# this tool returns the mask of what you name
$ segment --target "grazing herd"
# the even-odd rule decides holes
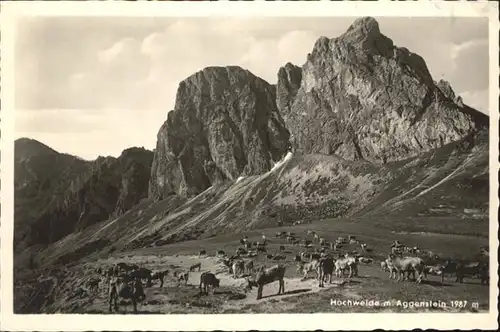
[[[338,278],[351,278],[359,276],[359,264],[375,264],[373,257],[363,257],[355,250],[346,250],[347,246],[356,246],[361,252],[366,253],[374,251],[367,243],[360,243],[355,236],[339,237],[333,241],[329,241],[312,230],[308,230],[304,239],[291,232],[279,232],[275,234],[275,239],[283,239],[287,244],[305,248],[293,260],[297,266],[296,272],[305,280],[312,272],[319,283],[319,287],[324,287],[325,282],[332,283],[333,275]],[[488,283],[489,275],[489,267],[485,260],[473,261],[465,261],[441,258],[433,252],[427,252],[415,246],[409,247],[396,240],[388,248],[389,253],[379,262],[382,271],[388,272],[388,277],[399,282],[410,279],[419,284],[430,275],[440,276],[443,284],[446,276],[456,275],[456,282],[462,283],[465,277],[479,278],[482,284]],[[262,234],[262,240],[252,242],[245,236],[239,241],[242,246],[237,248],[234,255],[227,257],[225,250],[217,250],[215,255],[233,278],[246,278],[246,291],[257,287],[257,299],[261,299],[264,286],[277,281],[279,285],[278,294],[285,293],[285,277],[287,257],[285,253],[291,253],[291,247],[280,244],[274,253],[268,253],[268,245],[271,241]],[[118,298],[131,300],[135,312],[137,312],[137,304],[146,298],[143,286],[144,280],[146,287],[152,287],[154,281],[159,281],[159,287],[163,287],[165,278],[169,275],[169,270],[152,270],[132,264],[121,262],[105,270],[100,268],[96,271],[101,277],[91,277],[87,282],[88,289],[94,293],[98,292],[100,280],[104,277],[108,285],[109,311],[118,310]],[[220,288],[221,281],[211,271],[203,271],[200,276],[198,293],[208,295],[210,289]],[[179,284],[187,284],[190,277],[190,272],[202,271],[202,262],[197,262],[184,271],[173,271],[171,275]],[[262,253],[264,257],[260,262],[276,261],[275,265],[268,267],[264,265],[254,266],[257,261],[252,259]],[[207,256],[207,250],[200,250],[198,257]],[[481,248],[481,254],[487,258],[487,249]]]

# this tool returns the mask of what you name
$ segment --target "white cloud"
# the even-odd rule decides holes
[[[456,92],[461,93],[467,91],[487,90],[489,83],[489,62],[488,41],[485,39],[480,39],[476,40],[472,40],[452,47],[452,63],[451,61],[452,69],[449,78],[449,80]]]
[[[115,43],[110,47],[99,52],[98,57],[99,61],[105,63],[109,63],[114,61],[118,61],[124,57],[130,57],[130,53],[134,53],[136,46],[136,41],[131,38],[125,38]]]

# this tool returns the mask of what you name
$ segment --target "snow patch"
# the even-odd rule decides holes
[[[281,160],[274,164],[272,168],[269,172],[270,173],[271,173],[276,170],[283,165],[289,160],[292,158],[293,154],[292,152],[288,152],[285,156],[285,157],[281,159]]]

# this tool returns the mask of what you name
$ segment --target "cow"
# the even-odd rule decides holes
[[[302,260],[301,255],[295,255],[294,261],[297,262],[301,262]]]
[[[257,246],[256,250],[258,254],[260,252],[264,253],[267,253],[267,251],[265,247],[263,246]]]
[[[203,293],[208,295],[208,288],[209,286],[213,288],[214,292],[216,287],[217,289],[220,285],[220,280],[216,278],[216,277],[213,273],[209,272],[203,272],[200,276],[200,284],[199,286],[200,294],[204,294]]]
[[[480,262],[468,262],[464,263],[458,263],[456,270],[456,282],[463,283],[464,276],[473,277],[479,277],[481,284],[487,284],[489,280],[489,269],[487,264]]]
[[[313,236],[315,241],[316,239],[319,243],[320,239],[319,235],[315,233]]]
[[[349,273],[348,277],[350,278],[354,276],[357,276],[358,272],[357,263],[356,258],[347,256],[349,257],[346,257],[340,258],[335,261],[335,272],[337,277],[342,277],[346,271],[350,272]]]
[[[189,272],[183,272],[175,271],[173,275],[176,277],[179,282],[184,281],[186,285],[189,279]]]
[[[145,279],[147,283],[147,287],[151,287],[152,285],[152,270],[143,267],[139,267],[141,268],[135,269],[129,273],[128,272],[128,276],[132,279],[136,279],[137,277],[140,281],[141,280]]]
[[[319,241],[319,245],[322,246],[326,244],[326,240],[324,238],[320,238]]]
[[[297,272],[303,275],[303,278],[300,280],[306,280],[310,272],[315,272],[317,275],[318,280],[319,278],[319,260],[313,260],[310,262],[305,263],[300,261],[297,265]]]
[[[441,282],[444,283],[446,275],[451,275],[456,274],[457,270],[458,262],[457,262],[453,260],[446,260],[443,264],[432,266],[430,273],[436,275],[441,276]]]
[[[245,268],[245,264],[243,260],[237,260],[233,262],[232,267],[233,278],[235,278],[235,279],[239,277],[239,273],[244,273]]]
[[[279,286],[278,295],[284,293],[285,289],[284,277],[286,270],[285,265],[279,264],[269,268],[258,271],[255,277],[249,277],[247,280],[248,284],[246,289],[250,290],[254,287],[258,287],[257,296],[257,300],[262,299],[262,293],[264,285],[271,283],[275,281],[279,281]]]
[[[226,256],[226,255],[225,251],[221,250],[218,250],[216,254],[217,257],[221,257]]]
[[[246,273],[250,274],[253,273],[254,268],[254,264],[253,260],[247,260],[249,261],[245,262],[245,269]]]
[[[196,270],[197,268],[199,272],[201,269],[201,263],[199,262],[197,263],[196,263],[190,266],[189,271],[191,272]]]
[[[137,303],[144,300],[146,297],[142,284],[139,278],[132,280],[124,279],[115,277],[110,280],[109,290],[108,294],[109,306],[109,312],[112,312],[112,306],[114,305],[115,312],[119,310],[118,305],[117,299],[120,297],[125,299],[129,299],[132,301],[134,313],[137,313]]]
[[[237,249],[235,255],[238,256],[246,254],[248,252],[245,249],[240,247],[240,248]]]
[[[279,247],[280,252],[281,251],[285,251],[285,246],[281,245]]]
[[[324,287],[324,282],[327,276],[329,279],[329,283],[332,283],[332,276],[334,271],[335,263],[332,257],[326,257],[321,259],[320,259],[318,267],[319,287]]]
[[[163,287],[164,281],[164,277],[170,272],[167,270],[163,270],[165,271],[156,271],[151,274],[151,280],[159,280],[160,282],[160,288]]]
[[[415,273],[417,273],[417,277],[415,281],[420,284],[424,275],[424,269],[425,265],[422,259],[418,257],[397,257],[393,255],[389,255],[386,261],[387,265],[390,270],[390,278],[395,278],[396,274],[399,273],[398,282],[409,277],[410,274],[412,274],[415,280]],[[405,272],[409,275],[405,278]]]
[[[251,250],[253,251],[248,251],[247,255],[245,256],[250,257],[256,257],[258,255],[257,252],[258,251],[255,251]]]
[[[367,247],[367,244],[366,243],[362,243],[360,246],[362,251],[364,251],[362,252],[366,251]]]
[[[389,269],[387,265],[387,262],[385,261],[381,261],[380,264],[380,266],[383,271],[387,271],[388,273]]]
[[[206,250],[200,250],[199,252],[199,256],[203,256],[206,255]]]
[[[109,278],[113,276],[116,276],[118,269],[115,265],[115,267],[112,266],[110,267],[104,272],[104,276]]]
[[[488,257],[489,257],[489,247],[487,246],[481,246],[479,251],[481,255]]]
[[[88,280],[87,285],[90,291],[96,293],[98,292],[99,288],[100,279],[98,278],[92,278]]]

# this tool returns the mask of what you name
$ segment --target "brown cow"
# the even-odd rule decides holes
[[[143,289],[142,284],[139,278],[137,278],[133,281],[128,280],[120,278],[113,278],[110,282],[108,297],[109,299],[109,312],[113,311],[112,310],[113,303],[115,311],[119,311],[117,298],[120,297],[125,299],[129,299],[132,301],[134,313],[137,313],[137,302],[143,301],[146,297]]]
[[[284,293],[285,289],[284,284],[284,277],[286,269],[284,265],[278,264],[267,269],[263,269],[258,272],[254,278],[251,277],[247,279],[248,284],[247,289],[251,290],[253,286],[258,287],[257,296],[257,300],[262,299],[262,293],[264,285],[271,283],[275,281],[279,281],[279,286],[278,295]]]
[[[203,272],[200,276],[200,283],[199,287],[200,291],[200,294],[204,293],[208,295],[208,287],[210,286],[214,289],[219,287],[220,283],[220,280],[216,278],[216,277],[213,273],[209,272]]]
[[[319,282],[319,287],[324,287],[324,282],[327,276],[329,279],[329,283],[332,283],[332,277],[335,265],[334,259],[330,257],[327,257],[320,259],[318,268]]]
[[[487,264],[480,262],[469,262],[465,263],[458,263],[456,271],[456,282],[463,283],[464,276],[474,277],[478,276],[482,284],[487,284],[489,280],[489,269]]]

